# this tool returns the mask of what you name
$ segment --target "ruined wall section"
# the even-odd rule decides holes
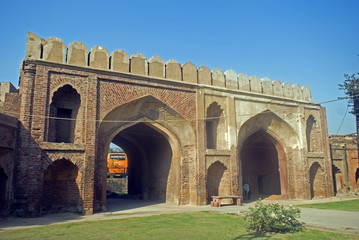
[[[355,135],[330,135],[329,140],[331,153],[331,157],[333,166],[333,172],[335,183],[335,188],[336,192],[341,192],[354,191],[359,188],[359,167],[358,150],[358,146],[357,139]]]
[[[165,63],[163,59],[157,56],[152,57],[148,60],[142,53],[135,53],[130,57],[124,50],[115,50],[110,54],[103,46],[94,46],[89,52],[87,46],[80,42],[73,42],[68,45],[67,50],[65,44],[60,38],[51,37],[47,39],[43,39],[32,33],[28,33],[28,37],[26,51],[26,58],[67,64],[93,68],[134,74],[190,83],[207,85],[224,88],[281,97],[288,98],[300,101],[311,102],[311,96],[310,89],[305,86],[301,87],[296,84],[292,85],[286,82],[282,83],[276,80],[272,81],[266,77],[261,79],[256,76],[250,77],[243,73],[238,74],[233,70],[229,70],[224,72],[220,69],[209,70],[205,65],[198,68],[192,63],[188,62],[182,65],[173,59],[170,60]]]
[[[18,124],[18,119],[2,114],[0,114],[0,175],[0,217],[7,217],[10,213],[10,208],[13,201],[13,185],[14,167],[16,163],[16,136]]]

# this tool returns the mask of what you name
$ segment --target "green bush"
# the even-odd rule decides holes
[[[261,233],[272,232],[276,233],[297,232],[303,230],[304,226],[304,223],[297,220],[297,218],[300,218],[300,209],[296,207],[290,206],[286,209],[284,206],[277,203],[273,204],[265,205],[259,200],[255,203],[255,207],[250,207],[248,212],[244,215],[248,225],[247,228],[248,231],[253,231],[257,233]]]

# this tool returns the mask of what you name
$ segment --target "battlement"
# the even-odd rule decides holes
[[[152,57],[148,60],[143,54],[139,53],[134,54],[130,57],[124,50],[115,50],[110,55],[107,49],[101,46],[92,47],[89,52],[86,45],[80,42],[73,42],[68,45],[67,50],[65,44],[61,39],[54,37],[43,39],[33,33],[28,32],[26,54],[26,59],[39,59],[47,61],[106,70],[119,72],[130,73],[141,75],[199,84],[209,85],[231,89],[289,98],[297,100],[311,102],[311,96],[310,89],[305,86],[302,87],[297,84],[292,85],[286,82],[282,83],[277,80],[272,81],[267,78],[259,79],[256,75],[250,77],[243,73],[238,74],[233,70],[228,70],[224,72],[218,68],[211,70],[207,66],[202,66],[198,68],[192,63],[188,62],[181,65],[178,61],[172,59],[166,62],[160,57],[156,56]]]

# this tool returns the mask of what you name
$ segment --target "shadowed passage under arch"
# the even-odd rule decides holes
[[[242,169],[243,183],[249,183],[251,199],[263,198],[272,195],[281,195],[281,182],[279,170],[279,165],[278,152],[275,144],[276,140],[264,131],[260,130],[247,138],[242,146],[240,154],[242,163]]]

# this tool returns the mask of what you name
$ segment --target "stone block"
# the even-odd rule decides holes
[[[188,62],[182,65],[182,69],[183,81],[186,82],[193,83],[197,83],[197,70],[196,66],[192,63],[190,62]]]
[[[227,70],[224,74],[225,74],[226,87],[230,89],[238,89],[238,85],[237,74],[234,70],[230,69],[231,70]]]
[[[307,86],[303,86],[302,89],[302,96],[304,101],[310,102],[311,100],[311,94],[310,90]]]
[[[272,82],[273,88],[273,95],[282,97],[283,95],[283,87],[281,83],[282,82],[277,81],[279,80],[275,80]]]
[[[127,53],[123,50],[119,49],[120,50],[116,50],[111,54],[110,59],[111,64],[110,69],[114,71],[125,72],[129,72],[129,57]]]
[[[250,82],[250,86],[251,92],[259,93],[263,93],[262,92],[261,80],[256,76],[252,76],[249,78]]]
[[[198,83],[201,84],[212,85],[212,79],[211,72],[209,68],[205,66],[200,66],[202,67],[199,67],[197,71],[198,71]]]
[[[74,42],[73,42],[68,45],[67,56],[67,63],[72,65],[83,66],[88,66],[88,49],[86,45],[78,41]]]
[[[47,39],[46,39],[43,46],[43,60],[60,63],[65,63],[66,46],[64,42],[60,39],[55,37],[51,37]]]
[[[213,86],[221,87],[225,87],[225,80],[224,73],[221,69],[217,68],[217,69],[212,70],[212,76]]]
[[[177,61],[173,59],[166,61],[166,78],[169,79],[175,80],[182,81],[182,72],[180,64]]]
[[[250,91],[250,85],[249,78],[246,74],[242,73],[237,76],[239,88],[239,90],[248,91]]]
[[[155,57],[151,57],[148,62],[148,75],[151,76],[156,77],[165,78],[165,63],[163,59],[157,56],[153,56]]]
[[[293,89],[291,84],[287,82],[286,82],[282,84],[283,86],[283,96],[289,98],[293,98]]]
[[[272,81],[268,78],[262,78],[261,80],[262,86],[262,90],[263,94],[272,95],[273,95],[273,90]]]
[[[109,53],[106,48],[105,48],[101,46],[94,46],[90,51],[90,59],[89,66],[93,68],[103,69],[105,70],[109,69]]]
[[[302,91],[301,87],[297,84],[295,84],[291,87],[293,87],[293,98],[296,100],[302,100]]]
[[[146,57],[142,54],[140,53],[136,53],[131,56],[130,67],[130,72],[136,74],[143,75],[147,75],[147,61]]]
[[[35,34],[30,32],[29,31],[27,36],[26,53],[26,58],[36,59],[40,59],[41,55],[41,46],[43,42],[43,39],[42,39]]]

